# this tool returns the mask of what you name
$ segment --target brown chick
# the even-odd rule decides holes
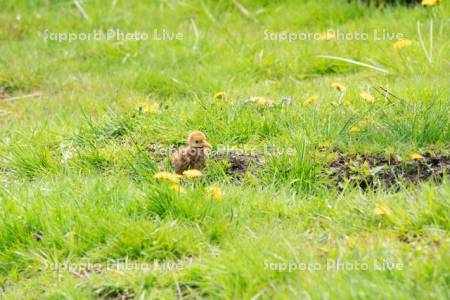
[[[205,134],[199,131],[194,131],[189,134],[188,139],[188,146],[180,150],[174,155],[173,162],[174,167],[177,174],[182,174],[185,170],[192,169],[203,170],[206,166],[208,158],[208,151],[212,147],[206,140]]]

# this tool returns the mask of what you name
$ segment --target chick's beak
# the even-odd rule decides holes
[[[212,148],[212,147],[207,141],[203,141],[203,146],[207,148]]]

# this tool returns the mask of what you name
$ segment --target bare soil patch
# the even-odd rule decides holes
[[[403,182],[409,182],[415,184],[430,179],[440,180],[445,174],[449,174],[450,170],[450,156],[439,154],[432,154],[428,152],[422,154],[422,159],[403,161],[397,157],[391,156],[387,157],[380,155],[365,155],[353,154],[347,155],[339,153],[337,158],[329,163],[325,167],[325,173],[332,178],[335,183],[339,186],[349,182],[364,189],[371,187],[376,187],[382,185],[389,187],[398,186]]]
[[[251,168],[259,168],[263,165],[259,155],[253,154],[255,155],[241,153],[231,152],[226,153],[214,153],[210,158],[221,161],[225,161],[227,164],[227,175],[236,177],[240,177],[244,176],[246,172],[251,170]]]

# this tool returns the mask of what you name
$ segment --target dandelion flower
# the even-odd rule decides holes
[[[191,169],[183,172],[183,176],[184,176],[189,179],[195,179],[201,177],[203,175],[201,171],[195,169]]]
[[[411,153],[411,159],[415,160],[419,160],[424,158],[423,157],[421,154],[417,153],[413,153],[412,155]]]
[[[382,206],[374,208],[374,211],[373,209],[374,214],[379,215],[385,215],[388,211],[388,209],[386,207]]]
[[[422,0],[421,5],[424,6],[432,6],[436,5],[441,1],[439,0]]]
[[[214,95],[213,99],[214,97],[214,100],[223,100],[225,97],[225,92],[221,91],[222,92],[218,92]]]
[[[319,147],[322,149],[327,149],[331,147],[331,143],[327,141],[325,141],[321,143],[320,142]]]
[[[326,31],[328,32],[323,33],[320,38],[320,40],[330,41],[331,40],[335,40],[335,38],[336,38],[334,33],[330,31]]]
[[[224,195],[224,194],[220,188],[216,186],[209,186],[207,189],[208,198],[209,198],[216,201],[220,201],[223,199]]]
[[[360,128],[356,126],[351,126],[353,127],[349,128],[349,132],[353,134],[359,133],[361,130]]]
[[[156,179],[163,180],[167,180],[174,183],[179,183],[181,176],[182,175],[179,175],[163,171],[164,172],[159,172],[154,175],[155,180]]]
[[[159,109],[159,104],[155,103],[151,103],[143,101],[138,103],[138,109],[140,112],[152,114],[152,113],[156,113]]]
[[[408,47],[412,45],[412,41],[407,39],[401,39],[394,43],[394,45],[393,45],[396,50],[398,50]]]
[[[360,95],[362,99],[368,102],[373,102],[374,100],[374,95],[373,97],[370,93],[366,92],[361,92]]]
[[[309,97],[304,101],[304,104],[305,106],[310,105],[316,102],[316,100],[320,97],[317,95],[313,95]]]
[[[344,92],[346,91],[346,87],[340,83],[336,82],[334,82],[330,85],[338,91],[340,92]]]
[[[259,97],[254,97],[250,100],[259,108],[268,108],[273,106],[273,102],[263,97],[257,96]]]

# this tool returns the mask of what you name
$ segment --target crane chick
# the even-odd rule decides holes
[[[205,134],[200,131],[194,131],[189,134],[188,139],[188,146],[180,150],[175,154],[172,162],[174,166],[176,174],[182,174],[185,170],[192,169],[203,170],[206,166],[208,158],[208,153],[211,146],[206,140]]]

